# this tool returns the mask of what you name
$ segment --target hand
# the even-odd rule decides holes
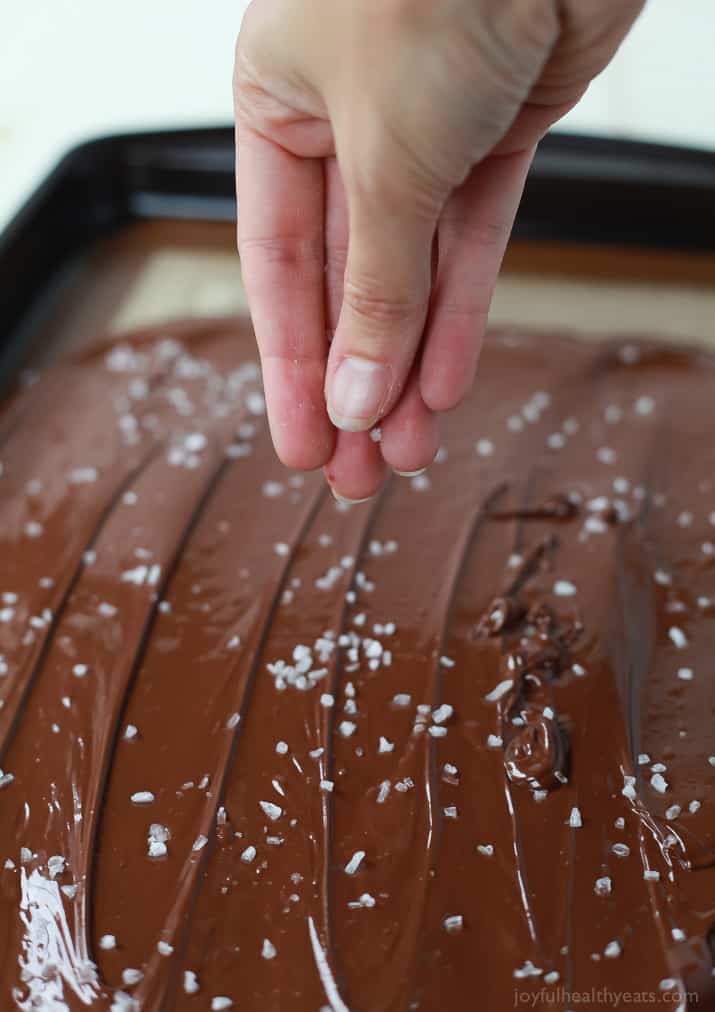
[[[237,185],[240,203],[239,252],[262,362],[271,433],[279,456],[287,465],[308,470],[322,465],[336,494],[354,500],[371,496],[382,483],[386,464],[403,474],[430,464],[438,446],[437,413],[455,407],[472,385],[493,288],[536,144],[548,127],[577,102],[592,78],[606,66],[643,4],[634,0],[254,0],[246,14],[237,45],[234,88],[237,130]],[[367,432],[379,422],[382,435],[379,443]]]

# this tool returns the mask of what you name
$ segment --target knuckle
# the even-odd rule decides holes
[[[345,278],[343,294],[343,303],[355,316],[369,324],[380,327],[412,323],[423,314],[424,307],[421,302],[411,297],[387,292],[378,284]]]
[[[240,256],[245,259],[260,258],[262,264],[294,273],[319,273],[323,267],[323,250],[322,241],[314,237],[292,236],[243,237],[239,234],[238,250]]]

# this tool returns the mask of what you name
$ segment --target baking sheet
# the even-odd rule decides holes
[[[491,323],[574,330],[586,334],[639,333],[715,344],[715,257],[708,255],[519,241],[510,244],[490,314]],[[99,242],[69,269],[39,332],[39,358],[52,358],[107,332],[115,333],[180,317],[240,314],[248,312],[233,229],[229,224],[159,221],[132,225]]]

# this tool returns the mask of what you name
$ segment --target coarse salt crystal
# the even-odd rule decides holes
[[[604,950],[604,956],[607,958],[618,958],[622,953],[622,948],[619,942],[614,940],[607,944]]]
[[[378,752],[381,754],[389,753],[393,751],[395,746],[393,742],[389,741],[388,739],[380,735],[378,747]]]
[[[493,702],[497,701],[511,689],[513,685],[513,679],[505,679],[497,684],[484,698],[487,702]]]
[[[463,915],[448,915],[443,920],[443,926],[445,931],[449,934],[456,934],[461,932],[463,928]]]
[[[612,890],[612,882],[609,876],[604,876],[596,879],[595,884],[594,891],[596,895],[601,896],[610,895]]]
[[[350,875],[355,874],[359,868],[365,856],[365,851],[361,850],[357,850],[352,856],[345,866],[345,872]]]
[[[558,596],[574,596],[577,592],[577,588],[572,582],[565,580],[557,580],[553,586],[553,592]]]
[[[478,844],[476,848],[478,852],[484,856],[489,857],[493,856],[494,852],[494,846],[491,844]]]
[[[490,748],[500,748],[503,743],[501,736],[494,734],[489,734],[487,738],[487,746]]]
[[[578,807],[574,806],[571,810],[569,817],[568,823],[571,828],[581,828],[583,824],[581,815],[580,811]]]
[[[197,975],[194,971],[189,970],[184,971],[183,980],[183,986],[186,994],[196,994],[199,990],[199,984]]]
[[[270,940],[266,938],[263,942],[261,954],[263,959],[269,960],[274,959],[277,953],[276,948]]]
[[[117,944],[116,937],[112,934],[105,934],[99,938],[99,946],[101,949],[106,951],[115,949]]]
[[[273,821],[276,821],[283,813],[282,808],[272,802],[266,801],[260,801],[259,806],[267,817]]]
[[[679,627],[674,626],[669,628],[669,638],[676,648],[683,649],[689,644],[684,633]]]
[[[662,794],[668,790],[668,785],[661,773],[656,773],[651,776],[650,783],[654,790]]]
[[[155,799],[154,794],[150,791],[138,791],[131,795],[130,799],[132,803],[140,805],[153,803]]]

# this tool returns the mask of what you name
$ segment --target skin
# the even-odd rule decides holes
[[[408,474],[429,466],[439,445],[438,415],[457,406],[473,382],[493,289],[535,148],[543,134],[579,100],[591,80],[608,64],[642,7],[640,0],[253,0],[246,14],[236,48],[234,87],[237,134],[237,187],[240,205],[238,246],[261,358],[270,426],[277,453],[286,465],[301,469],[323,468],[335,495],[352,500],[368,498],[379,489],[389,468]],[[368,431],[379,424],[380,442]]]

